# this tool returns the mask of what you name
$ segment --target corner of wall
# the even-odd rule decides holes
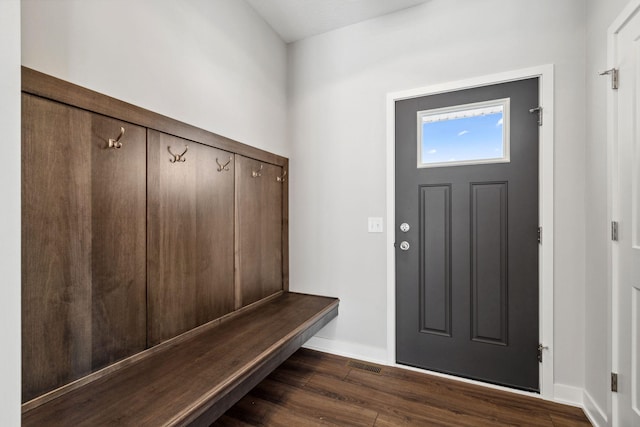
[[[20,337],[21,333],[20,318],[21,277],[20,250],[21,235],[20,216],[20,157],[21,153],[20,132],[20,92],[21,88],[20,49],[20,0],[1,0],[0,5],[0,98],[0,126],[3,130],[2,147],[4,164],[0,172],[0,179],[3,184],[3,207],[0,211],[0,222],[3,226],[0,231],[0,277],[2,277],[3,291],[0,300],[0,340],[4,348],[0,361],[0,396],[0,425],[9,426],[20,426],[21,360]]]
[[[583,388],[569,385],[561,384],[554,384],[554,401],[560,403],[578,407],[583,407],[583,395],[584,391]]]
[[[591,395],[585,390],[583,394],[583,408],[586,415],[589,420],[594,426],[599,427],[603,427],[607,425],[608,421],[607,413],[603,410],[598,405]]]
[[[388,365],[387,354],[386,348],[380,348],[354,343],[323,338],[314,336],[305,343],[304,348],[324,352],[377,364],[384,365]]]

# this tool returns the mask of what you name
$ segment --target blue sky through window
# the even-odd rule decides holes
[[[422,136],[421,163],[426,164],[502,158],[504,157],[503,131],[503,111],[480,115],[473,115],[469,117],[446,118],[434,121],[429,121],[427,116],[422,124]]]

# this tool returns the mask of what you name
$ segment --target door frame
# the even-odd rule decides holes
[[[535,67],[499,73],[390,93],[387,94],[387,133],[386,137],[387,145],[386,189],[387,199],[387,347],[387,361],[389,365],[405,367],[396,363],[396,310],[395,231],[395,101],[465,89],[532,78],[539,78],[539,103],[543,108],[543,125],[540,129],[539,140],[539,216],[542,229],[542,243],[539,247],[539,342],[548,347],[543,354],[543,361],[540,367],[540,394],[519,391],[476,381],[453,377],[459,380],[530,395],[539,396],[550,400],[554,399],[553,369],[554,365],[553,337],[554,245],[554,116],[554,64],[548,64]],[[449,375],[428,371],[434,375],[447,376]]]
[[[607,81],[606,123],[607,155],[606,167],[607,187],[607,220],[610,222],[618,219],[620,194],[615,173],[618,163],[617,117],[617,92],[611,89]],[[618,273],[614,267],[617,260],[617,252],[612,240],[607,238],[607,274],[608,302],[607,306],[609,311],[607,318],[608,322],[608,330],[607,351],[611,372],[618,372],[618,363],[620,347],[618,342],[619,324],[616,314],[616,301],[615,296],[619,291]],[[611,24],[607,31],[607,70],[616,67],[618,59],[616,53],[618,46],[618,35],[632,17],[640,11],[640,0],[630,0]],[[610,392],[607,399],[608,413],[604,413],[602,409],[596,406],[595,408],[605,424],[609,425],[617,419],[618,407],[617,394]]]

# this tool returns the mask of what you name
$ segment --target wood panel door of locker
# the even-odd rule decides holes
[[[152,130],[148,131],[148,345],[152,346],[202,324],[231,312],[234,308],[234,227],[234,166],[233,155],[227,152]]]
[[[30,95],[22,96],[22,399],[26,401],[144,349],[146,340],[144,304],[146,279],[145,264],[145,162],[146,134],[143,128]],[[122,148],[109,148],[109,139],[117,139],[122,126],[125,130],[119,142]]]
[[[283,289],[282,263],[283,197],[283,183],[277,179],[283,176],[283,169],[277,166],[260,162],[252,159],[236,155],[236,234],[236,308],[243,307],[275,293]]]

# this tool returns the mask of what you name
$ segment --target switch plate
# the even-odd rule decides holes
[[[383,231],[383,218],[379,217],[369,217],[368,220],[368,232],[371,233],[382,233]]]

